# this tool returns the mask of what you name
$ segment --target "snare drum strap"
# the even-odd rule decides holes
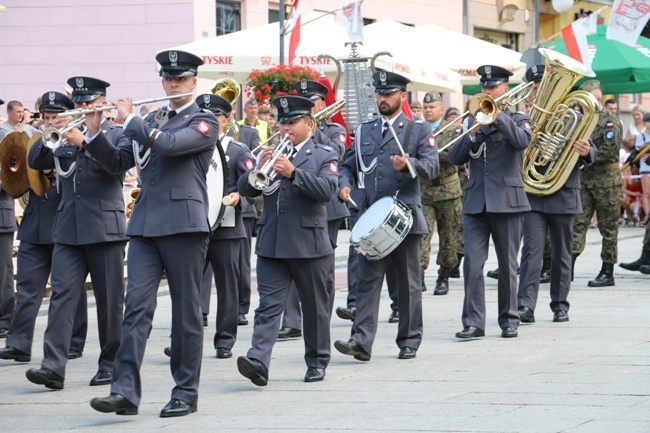
[[[357,180],[357,185],[359,189],[365,189],[364,181],[366,175],[370,173],[375,169],[377,162],[377,157],[375,157],[371,163],[367,167],[365,164],[362,157],[361,150],[361,129],[362,125],[359,125],[356,130],[355,135],[355,141],[357,161],[357,173],[358,171]]]

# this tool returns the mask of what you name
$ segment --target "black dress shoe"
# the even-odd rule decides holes
[[[241,312],[238,316],[238,326],[241,326],[248,325],[249,322],[245,314],[241,314]]]
[[[240,356],[237,360],[237,366],[240,373],[241,374],[251,380],[256,386],[266,386],[268,382],[268,369],[257,359]]]
[[[300,329],[291,328],[287,327],[284,327],[280,329],[277,340],[279,341],[283,341],[295,339],[300,338],[302,337],[302,333]]]
[[[348,307],[337,307],[336,312],[337,316],[342,319],[347,320],[354,321],[356,314],[357,310],[355,306],[352,306]]]
[[[138,407],[119,394],[111,394],[110,396],[102,398],[93,398],[90,403],[91,407],[99,412],[108,413],[114,412],[118,415],[138,415]]]
[[[406,347],[402,348],[401,347],[398,357],[400,359],[412,359],[416,358],[416,354],[417,350],[412,348]]]
[[[504,338],[516,338],[518,335],[518,330],[512,327],[506,327],[506,328],[502,330],[501,337]]]
[[[94,377],[91,380],[89,385],[92,386],[110,385],[112,380],[112,372],[106,371],[98,371]]]
[[[68,359],[71,360],[80,358],[83,356],[83,352],[74,350],[70,350],[68,353]]]
[[[188,403],[184,401],[177,399],[171,399],[167,404],[160,412],[160,417],[176,417],[188,415],[197,411],[197,405]]]
[[[232,358],[232,353],[231,349],[225,348],[217,348],[216,351],[216,357],[220,359]]]
[[[366,352],[353,340],[346,341],[338,340],[334,343],[335,348],[341,353],[343,354],[352,356],[356,359],[362,361],[370,361],[370,355]]]
[[[305,375],[304,381],[309,383],[310,382],[314,382],[323,381],[325,376],[325,369],[323,368],[317,368],[309,367]]]
[[[523,323],[535,323],[535,319],[533,310],[528,307],[522,306],[523,307],[519,307],[518,312],[520,317],[520,321]]]
[[[28,354],[11,347],[8,347],[0,349],[0,359],[13,360],[17,362],[31,362],[31,355]]]
[[[36,384],[43,385],[47,388],[52,389],[59,390],[64,388],[64,378],[56,373],[49,369],[44,368],[42,369],[30,369],[26,372],[26,376],[29,381]]]
[[[8,333],[8,329],[6,328],[0,328],[0,339],[5,339]]]
[[[388,320],[388,323],[398,323],[399,321],[399,311],[397,310],[392,310]]]
[[[206,327],[208,326],[208,318],[207,314],[203,314],[203,326]]]
[[[171,347],[167,346],[169,347],[165,347],[163,351],[166,356],[171,357]]]
[[[485,331],[476,327],[471,326],[465,328],[461,331],[455,334],[456,338],[465,339],[467,339],[481,337],[485,336]]]
[[[553,322],[565,322],[569,321],[569,317],[567,312],[559,310],[554,312],[553,318]]]
[[[496,269],[488,271],[486,274],[486,276],[494,279],[498,279],[498,268],[496,268]]]

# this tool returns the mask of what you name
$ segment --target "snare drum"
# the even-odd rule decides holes
[[[410,230],[413,223],[412,211],[403,203],[395,197],[385,197],[372,204],[360,217],[351,232],[350,244],[360,253],[370,260],[378,260],[387,256],[402,242]]]

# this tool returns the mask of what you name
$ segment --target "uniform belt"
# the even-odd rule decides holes
[[[432,179],[430,183],[434,186],[440,186],[454,181],[459,179],[458,173],[454,173],[453,175],[444,178],[438,179]]]
[[[619,163],[615,162],[613,163],[595,164],[590,168],[594,171],[605,171],[610,170],[619,169]]]

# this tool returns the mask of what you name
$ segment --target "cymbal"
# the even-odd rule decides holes
[[[27,165],[27,173],[30,185],[35,194],[42,196],[46,193],[51,183],[49,178],[42,171],[33,169]],[[37,132],[32,136],[27,145],[27,149],[26,154],[29,155],[30,149],[38,139],[42,136],[42,132]]]
[[[2,188],[9,194],[14,197],[19,197],[27,192],[30,186],[27,171],[27,146],[29,139],[25,132],[13,131],[5,136],[0,143],[0,180],[2,183]]]

